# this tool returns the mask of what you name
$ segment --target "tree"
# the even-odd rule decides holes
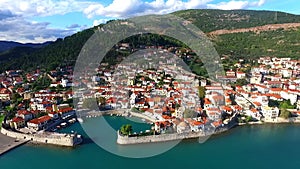
[[[137,113],[141,111],[137,108],[135,107],[134,106],[133,108],[132,106],[131,111]]]
[[[245,78],[241,79],[237,79],[236,81],[236,85],[241,86],[243,86],[249,83]]]
[[[287,111],[287,109],[281,109],[280,117],[287,119],[291,117],[292,115],[290,111]]]
[[[199,89],[198,93],[199,91],[198,95],[199,93],[199,98],[201,99],[205,98],[205,87],[201,86],[199,86],[198,91]]]
[[[11,99],[13,103],[17,103],[18,101],[22,101],[21,98],[22,100],[22,96],[21,95],[17,93],[13,93],[12,95],[12,99]]]
[[[100,105],[103,106],[106,104],[106,99],[104,97],[100,97],[97,99]]]
[[[82,107],[86,109],[89,109],[94,110],[98,109],[98,107],[96,103],[96,100],[93,98],[87,98],[83,100],[83,102]]]
[[[252,116],[247,116],[245,120],[246,120],[246,124],[247,123],[251,121],[252,121]]]
[[[270,99],[268,103],[268,106],[271,107],[279,107],[279,102],[275,100]]]
[[[121,134],[126,135],[127,135],[131,134],[133,129],[132,130],[132,125],[128,124],[124,125],[122,125],[120,129]]]
[[[189,109],[186,109],[184,112],[184,118],[192,118],[197,117],[197,112],[194,111]]]
[[[282,109],[292,109],[296,108],[296,106],[292,105],[290,101],[291,100],[284,100],[286,101],[281,102],[279,106],[281,110]]]

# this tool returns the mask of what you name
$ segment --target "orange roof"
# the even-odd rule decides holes
[[[61,109],[57,112],[60,112],[65,113],[73,110],[73,108],[69,107]]]
[[[32,113],[26,110],[18,110],[17,112],[19,115],[23,114],[24,115],[28,115]]]
[[[219,111],[217,112],[221,111],[217,108],[208,108],[207,111]]]
[[[213,122],[214,127],[215,126],[218,126],[222,124],[222,121],[217,121]]]
[[[281,99],[282,98],[281,95],[277,94],[266,94],[266,96],[275,97],[273,98]]]
[[[199,121],[195,121],[194,120],[193,125],[198,125],[205,124]]]
[[[237,104],[234,108],[237,110],[242,110],[242,107],[238,105]]]
[[[261,106],[261,103],[259,102],[252,102],[257,106]]]
[[[42,123],[46,121],[48,121],[52,118],[50,116],[46,115],[44,116],[42,116],[42,117],[30,120],[29,123],[38,124]]]
[[[12,120],[12,122],[20,122],[24,121],[24,119],[20,117],[14,117]]]
[[[204,104],[211,104],[211,101],[207,98],[204,99]]]
[[[232,111],[231,107],[227,106],[223,106],[222,108],[227,111]]]
[[[165,119],[171,119],[171,117],[167,115],[163,115],[161,116]]]
[[[282,91],[282,89],[280,88],[270,88],[271,91]]]

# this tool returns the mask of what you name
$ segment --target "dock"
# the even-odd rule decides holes
[[[28,140],[17,140],[14,138],[9,137],[4,135],[1,133],[0,134],[0,156],[1,156],[6,153],[24,144],[28,142]]]

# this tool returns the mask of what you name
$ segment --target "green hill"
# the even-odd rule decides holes
[[[292,30],[278,30],[262,32],[259,34],[250,32],[227,34],[216,36],[211,39],[214,43],[217,50],[220,55],[234,56],[236,58],[253,58],[268,55],[283,57],[289,56],[295,58],[299,58],[300,28]],[[97,27],[94,27],[72,35],[63,39],[59,39],[53,43],[42,48],[37,49],[29,48],[15,48],[0,55],[0,71],[8,69],[34,69],[38,66],[48,69],[52,69],[59,65],[63,65],[68,64],[73,65],[83,45],[92,35]],[[206,33],[217,30],[224,29],[233,29],[254,27],[268,24],[287,23],[300,23],[300,16],[280,12],[264,11],[238,10],[225,11],[221,10],[186,10],[173,13],[174,14],[192,22],[193,23]],[[141,37],[131,38],[129,42],[133,42],[134,44],[157,45],[164,45],[171,44],[180,46],[180,44],[173,40],[155,35],[148,35]],[[123,56],[125,55],[111,50],[110,56]]]
[[[300,23],[300,16],[286,13],[282,12],[270,11],[265,11],[243,10],[216,10],[209,9],[205,10],[191,10],[179,11],[172,14],[183,18],[190,21],[204,32],[209,32],[222,29],[231,29],[246,28],[265,25],[268,24],[291,23]]]

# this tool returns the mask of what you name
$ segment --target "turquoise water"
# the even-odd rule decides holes
[[[299,169],[300,163],[299,155],[300,151],[300,125],[266,125],[262,126],[246,126],[233,129],[227,133],[212,137],[204,143],[200,144],[195,140],[185,140],[169,151],[154,157],[137,159],[120,157],[110,153],[102,149],[91,141],[86,139],[85,143],[76,148],[64,148],[51,146],[31,145],[25,145],[14,150],[0,157],[0,163],[1,169],[6,168],[15,169],[19,168],[26,169],[34,169],[38,168],[49,169],[85,168],[108,169],[130,168],[133,169],[176,168],[218,169],[222,168],[239,169],[255,169],[259,168],[266,169],[279,169],[284,168],[293,169],[291,168]],[[120,117],[106,117],[106,120],[117,129],[124,123],[130,123],[127,119]],[[150,125],[139,123],[134,123],[133,127],[137,130],[142,129],[148,129]],[[65,130],[76,130],[82,133],[82,129],[80,128],[80,124],[76,123],[70,128]],[[112,140],[112,144],[115,144],[115,140]],[[142,151],[144,149],[137,147]]]

